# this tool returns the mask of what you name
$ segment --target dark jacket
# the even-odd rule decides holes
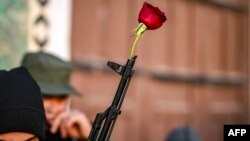
[[[170,133],[167,137],[165,141],[202,141],[201,137],[200,136],[196,131],[194,128],[187,126],[182,126],[184,127],[180,127],[173,130]]]

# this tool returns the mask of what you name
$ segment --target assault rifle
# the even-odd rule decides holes
[[[115,95],[112,103],[104,112],[98,113],[97,114],[93,124],[92,127],[90,134],[88,138],[88,141],[109,141],[111,134],[117,118],[121,113],[120,109],[122,105],[127,90],[131,79],[134,73],[133,67],[137,56],[135,56],[130,59],[128,59],[126,64],[123,66],[113,62],[108,61],[107,65],[113,70],[120,75],[121,75],[121,79]],[[103,123],[104,119],[105,121],[103,125]]]

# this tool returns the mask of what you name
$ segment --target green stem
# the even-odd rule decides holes
[[[130,59],[133,57],[134,51],[136,44],[138,41],[139,37],[141,37],[141,34],[137,34],[139,35],[136,35],[136,37],[133,43],[130,55]]]
[[[138,40],[143,34],[147,29],[146,25],[142,23],[141,23],[136,27],[135,31],[136,29],[136,37],[132,45],[131,53],[130,54],[130,58],[132,58],[133,57],[136,44],[138,41]]]

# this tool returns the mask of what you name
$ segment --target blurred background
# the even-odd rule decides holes
[[[122,114],[118,118],[111,137],[113,141],[165,141],[173,129],[188,125],[197,131],[203,141],[223,141],[223,124],[250,124],[250,111],[249,106],[250,98],[249,77],[250,69],[249,55],[250,51],[249,44],[249,8],[250,2],[246,0],[147,0],[151,4],[160,8],[166,15],[168,20],[160,29],[153,31],[147,31],[137,44],[136,53],[138,57],[135,67],[136,72],[131,82],[121,110]],[[144,1],[137,0],[26,0],[0,0],[0,69],[8,69],[20,65],[21,59],[25,52],[43,50],[57,55],[65,60],[73,62],[74,68],[71,81],[76,89],[82,93],[83,97],[73,97],[72,107],[81,109],[93,121],[97,112],[103,112],[111,104],[119,82],[121,78],[106,66],[107,61],[113,61],[120,64],[125,64],[129,56],[131,44],[134,38],[132,30],[138,25],[137,18]]]

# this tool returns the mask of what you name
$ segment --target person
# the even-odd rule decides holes
[[[202,141],[200,136],[195,129],[190,126],[186,125],[184,126],[178,127],[172,130],[168,136],[167,137],[165,141]]]
[[[18,67],[12,69],[8,71],[4,70],[0,70],[0,141],[42,141],[45,137],[45,113],[43,105],[42,97],[39,86],[29,73],[26,68],[22,67]]]
[[[22,61],[22,65],[26,67],[30,72],[40,87],[42,92],[45,109],[46,116],[47,120],[46,137],[45,141],[59,141],[82,140],[87,140],[91,130],[91,124],[89,120],[86,115],[78,110],[70,108],[70,99],[71,95],[79,95],[79,93],[69,84],[70,80],[70,76],[72,72],[72,64],[61,59],[51,54],[40,51],[38,52],[25,54]]]

